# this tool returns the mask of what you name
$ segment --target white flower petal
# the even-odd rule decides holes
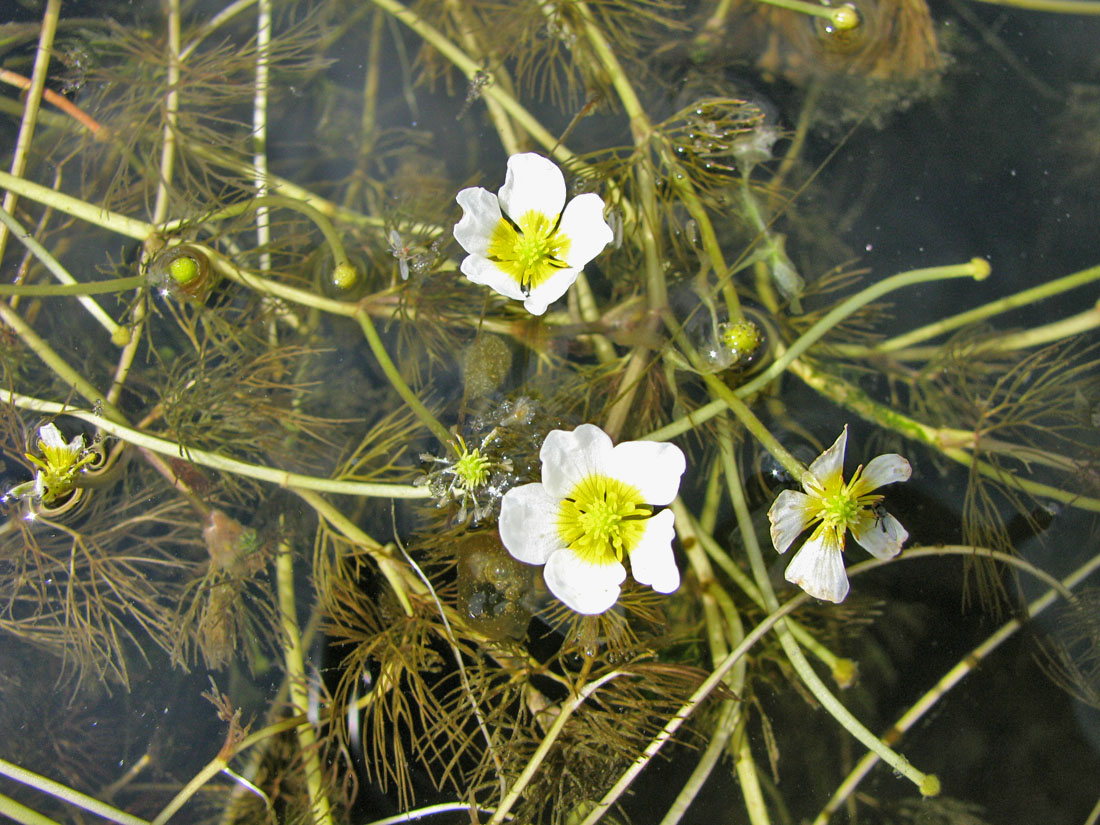
[[[521,300],[525,298],[518,282],[509,274],[503,270],[495,263],[487,258],[477,255],[471,254],[461,262],[460,270],[471,282],[488,286],[500,294],[513,299]]]
[[[875,557],[881,559],[889,559],[897,554],[908,537],[908,532],[895,517],[887,513],[880,519],[867,519],[857,527],[853,527],[851,531],[853,538],[865,549]]]
[[[467,253],[487,257],[492,234],[502,219],[500,207],[497,196],[480,187],[462,189],[456,196],[456,200],[463,210],[463,216],[454,227],[454,237]]]
[[[570,246],[564,257],[568,266],[581,269],[601,252],[614,238],[614,233],[603,217],[604,203],[600,197],[592,192],[574,197],[566,206],[561,216],[559,231],[570,239]]]
[[[625,568],[617,562],[607,565],[593,565],[586,562],[569,549],[562,549],[550,555],[543,572],[545,582],[552,593],[567,606],[581,614],[601,614],[615,604],[620,592],[619,586],[626,576]]]
[[[507,491],[502,499],[498,527],[502,542],[511,555],[520,561],[531,564],[544,564],[551,555],[562,548],[563,544],[557,529],[558,510],[560,499],[551,497],[542,484],[532,483],[515,487]]]
[[[850,589],[844,566],[841,548],[836,544],[830,532],[823,531],[811,537],[794,556],[785,573],[785,578],[815,598],[837,603],[842,602]]]
[[[812,462],[808,469],[813,476],[824,484],[831,478],[842,475],[848,429],[846,424],[841,434],[832,445]]]
[[[534,153],[515,154],[508,158],[506,180],[498,195],[501,207],[508,216],[517,223],[530,211],[535,211],[547,216],[552,224],[556,222],[565,204],[566,190],[564,177],[557,165],[543,156]]]
[[[51,448],[65,448],[68,446],[62,436],[55,424],[51,423],[41,426],[38,435],[44,446]]]
[[[611,476],[635,487],[641,492],[642,501],[656,505],[667,505],[674,499],[678,492],[682,476],[686,468],[686,460],[682,451],[674,444],[648,441],[634,441],[619,444],[611,451],[607,472]]]
[[[861,478],[866,490],[870,491],[887,484],[906,481],[910,478],[912,472],[910,463],[903,456],[896,454],[884,454],[874,458],[864,467]]]
[[[554,430],[547,435],[540,451],[542,466],[542,481],[549,495],[559,499],[564,498],[572,492],[578,482],[594,473],[607,474],[613,447],[610,437],[594,424],[582,424],[572,431]]]
[[[669,510],[665,510],[646,520],[646,529],[640,542],[630,554],[630,564],[632,577],[640,583],[651,586],[655,591],[662,593],[673,593],[680,585],[680,574],[676,565],[671,543],[675,535],[673,512]]]
[[[576,280],[579,274],[580,269],[566,268],[556,271],[546,280],[531,290],[524,300],[524,308],[533,315],[541,315],[545,312],[549,305],[564,295]]]
[[[768,515],[771,524],[770,533],[774,548],[780,553],[785,553],[793,542],[805,529],[811,517],[809,510],[811,497],[798,491],[786,490],[781,492],[769,510]]]

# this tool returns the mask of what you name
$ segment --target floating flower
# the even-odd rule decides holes
[[[579,195],[566,204],[566,188],[563,174],[553,162],[534,153],[512,155],[507,162],[506,181],[497,196],[479,186],[461,190],[455,198],[465,213],[454,229],[455,238],[468,254],[459,268],[471,282],[486,285],[509,298],[521,300],[529,313],[539,316],[573,284],[582,269],[613,239],[613,232],[604,219],[602,198],[592,193]]]
[[[899,552],[908,535],[903,526],[880,505],[883,496],[871,492],[886,484],[908,480],[912,471],[909,462],[898,454],[879,455],[857,470],[846,484],[842,474],[847,435],[846,427],[832,446],[814,460],[802,478],[803,492],[787,490],[778,496],[769,511],[772,543],[779,553],[785,553],[797,536],[810,526],[818,525],[786,568],[785,578],[816,598],[839,603],[846,597],[849,587],[842,556],[846,532],[850,531],[857,542],[878,559],[889,559]]]
[[[16,498],[30,495],[48,505],[72,492],[77,477],[97,456],[86,448],[83,434],[79,434],[66,444],[57,426],[51,423],[40,427],[37,445],[42,458],[29,454],[25,455],[38,469],[33,482],[25,482],[12,489],[6,496]]]
[[[502,497],[499,529],[503,544],[515,559],[531,564],[544,565],[544,580],[552,593],[574,611],[585,614],[603,613],[617,601],[626,572],[622,560],[629,556],[633,579],[662,593],[674,592],[681,582],[671,545],[674,534],[673,514],[668,509],[654,515],[653,505],[666,505],[676,497],[686,464],[682,451],[674,445],[648,441],[624,442],[614,447],[609,436],[596,426],[587,423],[571,431],[551,430],[541,447],[542,481],[512,488]]]

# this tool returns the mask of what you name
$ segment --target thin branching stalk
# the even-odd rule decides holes
[[[12,177],[22,177],[26,169],[27,159],[33,140],[38,114],[48,70],[61,8],[61,0],[48,0],[43,16],[30,86],[24,103],[23,114],[9,171]],[[17,193],[9,189],[4,196],[2,207],[5,212],[14,214],[17,201]],[[0,230],[0,259],[6,248],[9,229],[5,224]]]
[[[822,681],[806,658],[785,621],[777,625],[780,642],[788,659],[806,686],[826,711],[855,738],[885,761],[896,771],[914,783],[924,796],[936,796],[940,791],[940,783],[935,775],[919,771],[906,758],[889,747],[862,724],[832,693]],[[774,592],[753,526],[731,447],[722,451],[727,486],[741,532],[743,544],[755,579],[769,609],[774,612],[780,606]]]
[[[1012,618],[971,651],[946,673],[883,734],[883,740],[892,743],[899,739],[943,697],[977,667],[1004,642],[1013,636],[1026,622],[1020,618]],[[904,558],[917,558],[924,552],[939,555],[955,553],[988,557],[1016,567],[1050,585],[1051,589],[1028,604],[1021,615],[1032,621],[1053,604],[1058,597],[1068,600],[1073,598],[1072,589],[1100,567],[1100,555],[1094,556],[1060,582],[1019,557],[980,548],[946,546],[941,548],[917,548],[906,551]],[[814,821],[814,825],[824,825],[854,791],[878,761],[877,755],[870,752],[863,756],[840,785]]]
[[[301,714],[307,713],[309,704],[309,693],[301,638],[297,621],[292,549],[287,542],[281,542],[275,560],[278,597],[281,619],[283,652],[291,706]],[[311,817],[314,825],[332,825],[331,805],[324,784],[317,733],[311,723],[300,725],[295,729],[310,801]]]

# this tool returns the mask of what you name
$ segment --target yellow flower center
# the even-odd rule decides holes
[[[562,541],[584,561],[593,565],[607,565],[622,561],[624,551],[628,554],[636,547],[645,531],[645,519],[652,515],[652,510],[644,504],[639,490],[633,486],[607,476],[593,474],[580,481],[560,505],[557,528]]]
[[[840,473],[823,480],[820,486],[816,485],[806,491],[810,494],[811,524],[820,520],[819,529],[832,531],[843,548],[846,530],[860,530],[873,515],[870,509],[884,497],[869,492],[867,483],[862,480],[862,466],[856,470],[851,480],[845,483]]]
[[[453,468],[456,475],[465,489],[472,492],[487,482],[489,475],[490,461],[481,455],[476,448],[468,452],[464,452],[455,463]]]
[[[503,217],[491,235],[488,252],[488,257],[517,282],[525,295],[546,281],[557,271],[566,267],[564,260],[570,246],[570,239],[558,231],[557,222],[542,213],[530,210],[514,223]]]

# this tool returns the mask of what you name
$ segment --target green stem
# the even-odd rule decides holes
[[[160,812],[150,825],[165,825],[177,811],[208,782],[227,767],[227,761],[223,756],[219,755],[204,766],[176,795]]]
[[[516,801],[533,778],[536,771],[561,733],[567,721],[586,699],[600,687],[612,679],[622,675],[619,671],[613,671],[589,683],[563,703],[556,717],[522,772],[505,796],[489,821],[488,825],[499,825],[504,822]]]
[[[1038,301],[1096,281],[1100,279],[1100,266],[1095,266],[1016,293],[956,315],[948,317],[866,348],[867,353],[882,353],[895,351],[932,338],[959,328],[1014,309],[1030,306]]]
[[[0,209],[0,220],[12,233],[51,273],[62,285],[89,286],[79,284],[51,253],[47,250],[6,210]],[[94,292],[74,292],[72,294],[79,295],[81,304],[113,337],[119,327],[96,302],[86,297]],[[30,290],[48,288],[36,285],[27,287],[19,284],[2,284],[0,288],[0,294],[27,295],[41,294]],[[119,279],[104,283],[119,284],[134,279]],[[123,286],[119,291],[134,287]],[[139,280],[135,287],[141,284]]]
[[[776,626],[781,644],[788,659],[806,686],[826,711],[856,739],[881,758],[896,771],[913,782],[924,796],[939,795],[940,781],[933,775],[920,772],[903,756],[890,748],[861,723],[829,690],[808,661],[784,620]],[[772,586],[751,519],[741,482],[739,473],[727,474],[727,486],[741,532],[742,539],[753,575],[769,610],[773,612],[778,609],[779,603]],[[727,460],[736,467],[735,458],[731,454]]]
[[[911,548],[894,560],[902,560],[949,555],[980,555],[994,558],[1003,563],[1014,565],[1039,578],[1052,588],[1027,605],[1021,614],[1028,621],[1033,620],[1052,604],[1058,596],[1068,600],[1074,598],[1071,589],[1100,568],[1100,555],[1095,556],[1060,582],[1016,556],[980,548],[949,546],[933,548]],[[967,675],[971,672],[998,647],[1024,625],[1025,620],[1014,618],[1007,622],[964,657],[895,722],[883,736],[885,741],[896,741]],[[814,825],[825,825],[879,760],[874,753],[867,753],[859,761],[840,785],[814,821]]]
[[[16,295],[30,297],[49,297],[86,296],[122,292],[143,286],[146,282],[145,276],[139,275],[96,282],[76,282],[60,284],[0,284],[0,295]],[[105,318],[117,329],[118,325],[113,323],[104,313]]]
[[[847,13],[844,12],[845,6],[826,6],[808,2],[804,0],[755,0],[759,2],[803,14],[829,20],[834,27],[841,30],[849,30],[861,24],[857,13],[854,18],[850,8]]]
[[[0,814],[22,825],[60,825],[56,821],[4,795],[0,795]]]
[[[320,230],[333,255],[336,266],[348,264],[348,257],[341,239],[328,217],[318,209],[306,202],[289,197],[268,194],[228,206],[202,217],[202,223],[213,222],[242,215],[265,206],[274,206],[295,211],[309,218]],[[168,233],[176,231],[184,225],[194,221],[176,221],[167,223],[162,227],[162,231]]]
[[[284,659],[292,708],[301,714],[306,714],[309,704],[309,686],[305,670],[301,639],[297,618],[294,585],[293,556],[291,548],[283,541],[278,550],[275,560],[278,596],[281,618]],[[311,820],[316,825],[332,825],[331,807],[324,786],[316,732],[312,724],[308,722],[297,727],[296,732],[311,805]]]
[[[404,380],[396,366],[390,358],[369,315],[361,309],[355,316],[379,365],[394,388],[417,417],[437,438],[444,447],[456,451],[455,438],[426,407]]]
[[[171,457],[183,457],[190,462],[221,471],[240,475],[271,483],[283,488],[299,488],[322,492],[368,497],[407,499],[428,498],[430,494],[426,487],[382,482],[355,482],[309,476],[245,462],[202,450],[186,447],[174,441],[153,436],[91,412],[69,407],[63,404],[33,398],[15,393],[0,393],[0,399],[24,409],[59,415],[66,415],[91,423],[103,431],[134,445]],[[0,315],[4,312],[0,301]]]
[[[28,787],[31,787],[43,793],[121,825],[150,825],[147,821],[119,810],[96,799],[0,758],[0,774]]]
[[[710,374],[702,374],[703,379],[711,393],[723,401],[742,424],[756,439],[787,471],[793,479],[800,480],[807,469],[803,464],[791,455],[743,401],[719,378]]]
[[[978,1],[995,5],[1053,13],[1092,15],[1100,14],[1100,3],[1093,0],[980,0]]]
[[[472,80],[482,67],[436,29],[423,20],[416,12],[394,0],[371,0],[379,7],[407,26],[461,70],[468,80]],[[574,160],[574,154],[559,144],[557,138],[544,128],[534,116],[497,84],[490,84],[482,90],[484,96],[499,103],[501,108],[553,157],[564,163]]]
[[[762,389],[786,370],[796,358],[807,350],[838,323],[866,304],[896,289],[924,282],[963,277],[972,277],[980,281],[989,275],[989,264],[983,260],[976,258],[969,263],[908,271],[887,278],[862,290],[835,307],[801,336],[766,369],[752,380],[734,390],[737,397],[744,398]],[[706,405],[679,419],[644,436],[645,440],[665,441],[695,428],[727,408],[726,400],[720,399]]]
[[[726,675],[751,648],[783,618],[810,599],[804,592],[793,598],[763,620],[719,663],[692,695],[669,720],[583,821],[580,825],[593,825],[601,819],[629,787],[640,772],[644,769],[679,728],[694,712],[708,695],[722,683]]]
[[[1067,505],[1094,512],[1100,512],[1100,499],[1079,495],[1042,483],[1020,478],[1009,471],[977,458],[973,451],[981,445],[972,432],[938,428],[923,423],[875,401],[859,388],[840,378],[814,369],[799,360],[790,365],[792,372],[807,384],[836,403],[849,409],[864,418],[913,440],[926,444],[952,460],[967,467],[974,467],[981,475],[1034,496],[1054,499]],[[1027,456],[1026,448],[1019,447],[1016,457]]]
[[[364,548],[378,566],[392,588],[407,616],[414,616],[414,611],[408,595],[408,591],[421,592],[418,580],[412,578],[409,583],[402,576],[395,562],[386,549],[352,522],[337,508],[317,493],[296,486],[292,491],[313,508],[319,517],[331,524],[340,534],[359,547]]]

